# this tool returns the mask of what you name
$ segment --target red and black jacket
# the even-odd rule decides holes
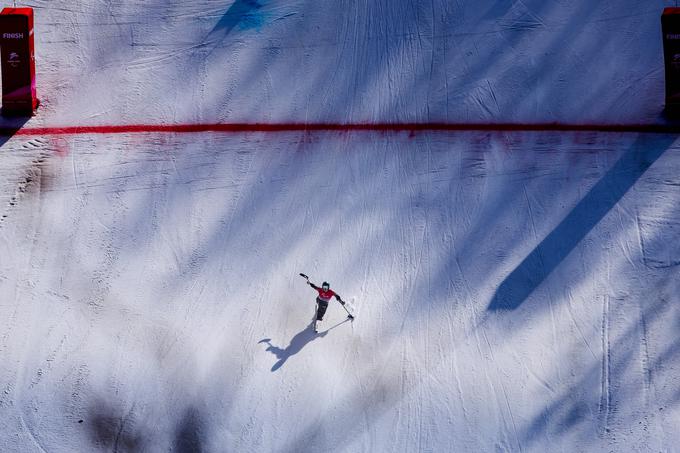
[[[313,288],[318,292],[318,299],[324,302],[329,302],[333,296],[339,301],[342,301],[339,295],[329,288],[327,291],[322,288],[318,287],[309,281],[309,285]]]

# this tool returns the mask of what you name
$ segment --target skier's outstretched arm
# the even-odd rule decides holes
[[[338,294],[335,294],[336,299],[338,300],[341,305],[345,305],[345,303]]]

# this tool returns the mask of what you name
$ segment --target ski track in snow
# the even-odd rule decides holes
[[[603,304],[602,327],[602,362],[601,399],[599,412],[602,418],[602,428],[604,432],[609,433],[609,420],[611,413],[612,396],[611,391],[611,349],[609,337],[609,296],[605,296]]]

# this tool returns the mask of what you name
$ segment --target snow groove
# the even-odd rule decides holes
[[[602,324],[601,331],[602,356],[601,365],[601,383],[599,411],[601,431],[601,435],[608,436],[610,429],[609,424],[611,413],[612,396],[611,393],[611,351],[609,334],[610,334],[609,296],[605,295],[603,299]]]

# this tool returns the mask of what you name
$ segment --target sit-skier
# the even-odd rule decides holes
[[[322,321],[325,313],[328,307],[330,300],[334,297],[338,300],[340,304],[345,305],[345,303],[338,294],[331,290],[328,282],[324,282],[320,288],[308,280],[307,279],[307,283],[314,289],[319,293],[316,299],[317,306],[315,322],[315,327],[317,322]]]

